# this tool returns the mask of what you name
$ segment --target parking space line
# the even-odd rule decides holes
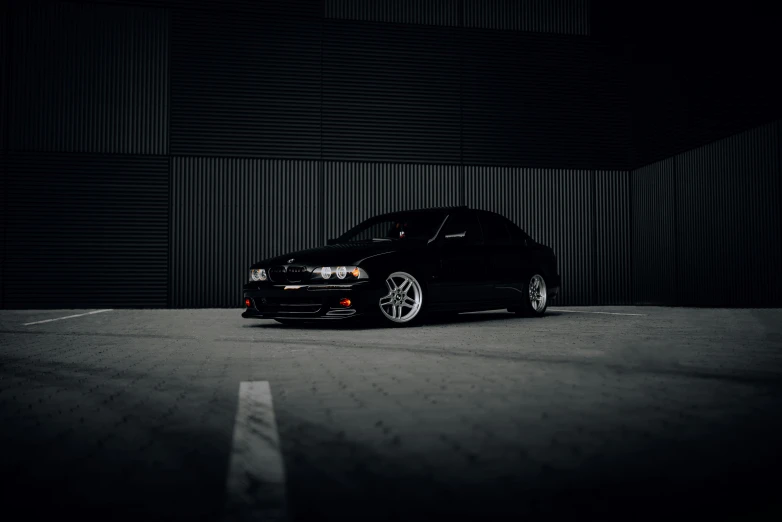
[[[222,520],[226,522],[231,521],[287,521],[287,510],[285,488],[285,472],[280,447],[270,388],[268,381],[240,382],[238,404],[234,427],[228,474],[226,482],[226,499]]]
[[[112,309],[106,309],[102,310],[99,310],[85,313],[56,318],[26,323],[22,324],[25,326],[45,323],[56,321],[73,318],[105,312],[112,311]]]
[[[555,312],[579,313],[594,314],[616,315],[627,316],[646,316],[647,314],[622,313],[612,312],[587,311],[583,311],[560,309],[555,309],[551,308],[550,311]]]

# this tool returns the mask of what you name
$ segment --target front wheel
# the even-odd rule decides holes
[[[378,306],[386,323],[393,326],[412,325],[421,315],[423,304],[423,290],[421,285],[413,275],[406,272],[398,271],[388,275],[385,282],[388,293],[379,299]]]
[[[540,317],[544,315],[548,305],[546,284],[545,279],[541,274],[535,272],[529,279],[520,306],[511,310],[518,315],[523,316]]]

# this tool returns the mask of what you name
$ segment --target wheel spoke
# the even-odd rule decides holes
[[[381,306],[386,306],[392,303],[392,298],[390,295],[384,296],[386,297],[381,298],[380,303]]]
[[[414,305],[416,304],[416,300],[409,296],[408,296],[404,298],[405,303],[410,303],[410,305]]]
[[[407,279],[403,281],[403,283],[399,286],[399,290],[406,293],[412,285],[412,280]]]

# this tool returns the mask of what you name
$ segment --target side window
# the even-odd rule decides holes
[[[481,243],[483,239],[479,222],[475,213],[469,212],[460,212],[449,215],[447,220],[440,235],[442,237],[449,235],[465,233],[465,241],[470,244]]]
[[[485,240],[487,244],[508,244],[510,241],[510,234],[505,219],[496,214],[488,213],[481,213],[480,218]]]

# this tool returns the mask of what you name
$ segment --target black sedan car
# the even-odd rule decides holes
[[[341,319],[375,315],[393,326],[409,325],[418,322],[427,314],[475,311],[505,308],[520,315],[543,316],[550,300],[558,294],[560,284],[555,255],[551,248],[536,242],[511,221],[495,213],[463,207],[451,207],[395,212],[368,219],[322,247],[295,252],[255,263],[250,270],[250,281],[244,285],[245,318],[272,318],[284,323],[310,319]]]

